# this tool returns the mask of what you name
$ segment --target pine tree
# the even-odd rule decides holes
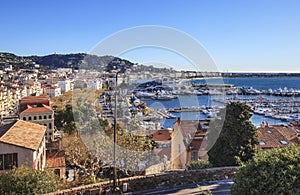
[[[215,136],[216,132],[220,131],[220,134],[216,142],[208,152],[209,160],[214,166],[235,166],[247,161],[252,158],[255,152],[255,146],[257,143],[257,131],[254,125],[250,122],[251,112],[251,108],[243,103],[238,102],[234,102],[227,105],[225,110],[222,111],[224,115],[225,119],[223,125],[221,125],[221,119],[216,119],[216,120],[210,129],[208,133],[208,140],[211,135]],[[222,129],[215,129],[220,128]]]

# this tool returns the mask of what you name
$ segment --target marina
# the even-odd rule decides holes
[[[280,84],[274,83],[271,87],[270,81],[274,82],[274,78],[254,78],[248,83],[253,83],[253,86],[246,85],[242,85],[246,78],[240,78],[222,79],[221,83],[216,82],[220,78],[207,78],[209,79],[191,80],[166,80],[163,82],[151,81],[133,86],[133,90],[128,91],[126,101],[121,97],[118,101],[125,111],[125,116],[147,122],[152,121],[156,123],[159,122],[161,126],[165,128],[172,127],[173,122],[179,117],[183,119],[191,120],[217,118],[220,109],[224,108],[229,102],[241,102],[249,105],[252,109],[252,114],[251,121],[256,127],[263,121],[268,121],[269,124],[280,124],[299,123],[300,119],[300,92],[298,82],[300,78],[291,78],[291,83],[287,82],[288,78],[277,78]],[[107,117],[112,117],[111,109],[106,109],[104,113],[107,112]],[[288,87],[282,86],[283,79]],[[107,108],[106,104],[103,108]],[[235,82],[240,84],[234,84]]]

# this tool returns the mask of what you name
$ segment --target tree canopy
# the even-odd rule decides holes
[[[246,163],[243,167],[239,169],[234,179],[234,183],[232,187],[231,192],[233,195],[237,194],[300,194],[300,148],[293,146],[287,146],[289,147],[278,148],[265,151],[261,151],[251,160]]]
[[[228,104],[225,109],[221,111],[223,116],[225,119],[223,125],[221,119],[217,119],[213,121],[208,133],[208,139],[210,139],[210,136],[214,136],[219,135],[215,132],[220,132],[219,136],[215,143],[208,152],[209,160],[214,166],[234,166],[239,165],[244,162],[252,158],[255,152],[255,146],[257,143],[257,131],[254,125],[250,122],[251,112],[251,108],[245,104],[238,102],[233,102]]]
[[[59,178],[52,171],[48,170],[42,171],[38,170],[34,170],[30,168],[22,166],[14,169],[9,172],[0,173],[0,194],[4,195],[19,194],[24,194],[28,195],[33,194],[41,194],[48,193],[59,190]]]

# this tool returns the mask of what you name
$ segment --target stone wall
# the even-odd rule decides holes
[[[128,191],[126,192],[133,192],[146,190],[153,189],[161,189],[172,188],[177,187],[181,185],[189,184],[206,181],[229,179],[233,178],[234,175],[238,167],[224,167],[222,168],[214,168],[199,170],[186,170],[170,171],[158,174],[149,175],[143,176],[137,176],[118,180],[118,184],[122,190],[123,184],[127,183]],[[94,184],[63,190],[52,194],[59,195],[84,194],[95,195],[105,194],[105,190],[112,185],[112,182],[103,182]]]

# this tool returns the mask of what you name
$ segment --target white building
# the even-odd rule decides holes
[[[88,80],[87,84],[87,88],[94,89],[92,90],[97,90],[102,89],[102,80],[95,79],[92,79]]]
[[[64,80],[62,80],[58,81],[58,85],[61,89],[61,91],[66,92],[71,90],[71,81],[68,79]]]
[[[46,87],[46,94],[51,97],[56,97],[61,95],[61,88],[57,86],[49,86],[51,87]]]

